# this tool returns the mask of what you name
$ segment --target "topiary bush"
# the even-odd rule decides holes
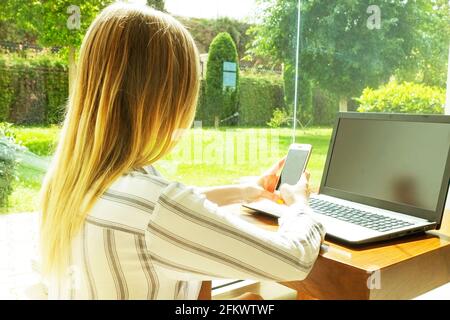
[[[200,82],[199,96],[198,97],[196,111],[195,120],[199,120],[203,122],[205,122],[205,118],[207,118],[207,110],[208,112],[206,105],[206,82],[203,78]]]
[[[241,77],[239,99],[239,125],[244,126],[265,126],[272,118],[275,109],[285,109],[283,82],[281,78],[269,77],[264,77],[260,75],[247,75]]]
[[[218,34],[213,40],[209,48],[206,75],[206,102],[203,114],[203,120],[207,126],[214,123],[214,118],[217,117],[223,119],[230,116],[236,112],[238,108],[239,76],[238,56],[235,43],[228,33],[224,32]],[[232,62],[236,63],[236,88],[223,87],[223,66],[224,62]]]
[[[431,87],[421,84],[408,82],[400,83],[396,81],[392,81],[376,89],[366,88],[359,99],[354,99],[359,103],[358,112],[376,112],[399,113],[441,114],[444,110],[445,100],[445,90],[437,87]]]

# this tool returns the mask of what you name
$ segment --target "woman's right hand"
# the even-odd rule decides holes
[[[285,204],[289,206],[296,204],[308,205],[309,193],[310,195],[309,186],[309,180],[310,176],[309,172],[305,171],[296,185],[282,184],[279,189],[280,191],[280,195]]]

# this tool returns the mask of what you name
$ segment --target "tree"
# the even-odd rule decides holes
[[[235,43],[228,33],[223,32],[218,34],[213,40],[209,49],[206,74],[206,109],[203,115],[204,120],[209,124],[217,117],[223,119],[233,115],[238,109],[237,103],[239,83],[239,76],[238,57]],[[224,62],[230,62],[235,63],[235,74],[236,80],[235,87],[224,87]]]
[[[54,46],[67,48],[68,52],[69,68],[69,86],[71,86],[76,72],[75,55],[78,48],[88,27],[99,11],[114,0],[54,0],[50,1],[42,0],[28,1],[6,0],[2,0],[3,15],[11,21],[15,21],[17,28],[21,29],[36,35],[38,43],[44,46]]]
[[[448,54],[450,38],[450,29],[449,4],[448,0],[434,0],[421,3],[420,11],[429,14],[422,14],[420,23],[421,27],[416,30],[417,38],[422,40],[418,42],[417,49],[414,50],[413,57],[407,61],[407,67],[397,70],[396,77],[401,81],[414,81],[423,83],[429,86],[437,86],[445,88],[447,80],[446,74],[448,59]]]
[[[200,53],[206,53],[214,37],[221,32],[226,32],[230,34],[234,41],[240,58],[244,57],[248,45],[252,40],[251,36],[246,33],[250,26],[251,25],[245,22],[227,17],[220,17],[216,19],[196,18],[177,17],[188,29],[194,38]]]
[[[114,1],[112,0],[75,0],[67,0],[45,1],[41,0],[36,3],[39,5],[36,9],[41,13],[40,18],[44,22],[36,24],[38,28],[39,40],[43,45],[52,46],[60,46],[68,48],[69,71],[69,91],[73,84],[76,73],[76,51],[80,44],[87,29],[99,11]]]
[[[165,9],[165,1],[163,0],[147,0],[147,5],[160,11],[164,11]]]
[[[1,3],[0,8],[0,39],[3,41],[8,41],[16,43],[20,43],[24,42],[28,43],[32,43],[36,40],[36,35],[31,28],[27,28],[25,31],[24,28],[19,28],[16,21],[15,16],[20,16],[22,12],[20,12],[21,8],[19,7],[19,3],[8,0]]]
[[[299,82],[314,83],[322,88],[339,96],[341,108],[345,109],[349,98],[360,94],[363,89],[368,86],[375,87],[386,81],[400,70],[409,69],[420,60],[421,52],[428,58],[421,57],[422,61],[431,58],[424,53],[425,42],[434,43],[427,29],[436,21],[442,22],[438,25],[442,27],[448,17],[447,5],[436,6],[437,2],[442,3],[446,0],[420,0],[402,1],[378,0],[376,7],[371,0],[302,0],[301,15],[300,72],[301,78]],[[271,57],[274,62],[281,62],[288,66],[294,66],[297,11],[297,0],[259,0],[264,4],[268,4],[261,17],[263,23],[252,30],[256,36],[253,52]],[[377,25],[377,13],[380,13],[380,21]],[[300,89],[301,94],[308,91]],[[431,21],[425,25],[423,21]]]

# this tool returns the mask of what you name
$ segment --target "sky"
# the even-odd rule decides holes
[[[206,18],[229,17],[242,20],[243,19],[251,17],[255,7],[255,0],[165,0],[165,4],[166,10],[174,15],[180,16],[193,17]],[[144,0],[131,0],[135,2],[147,2]]]

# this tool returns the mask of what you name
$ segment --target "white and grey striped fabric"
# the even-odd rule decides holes
[[[278,232],[266,231],[256,227],[210,202],[194,188],[166,181],[151,166],[143,172],[133,172],[123,176],[99,199],[88,216],[81,231],[73,241],[70,268],[63,278],[49,279],[49,299],[197,299],[202,280],[213,279],[251,279],[275,281],[301,280],[306,277],[317,257],[324,232],[323,227],[305,214],[284,220]]]

